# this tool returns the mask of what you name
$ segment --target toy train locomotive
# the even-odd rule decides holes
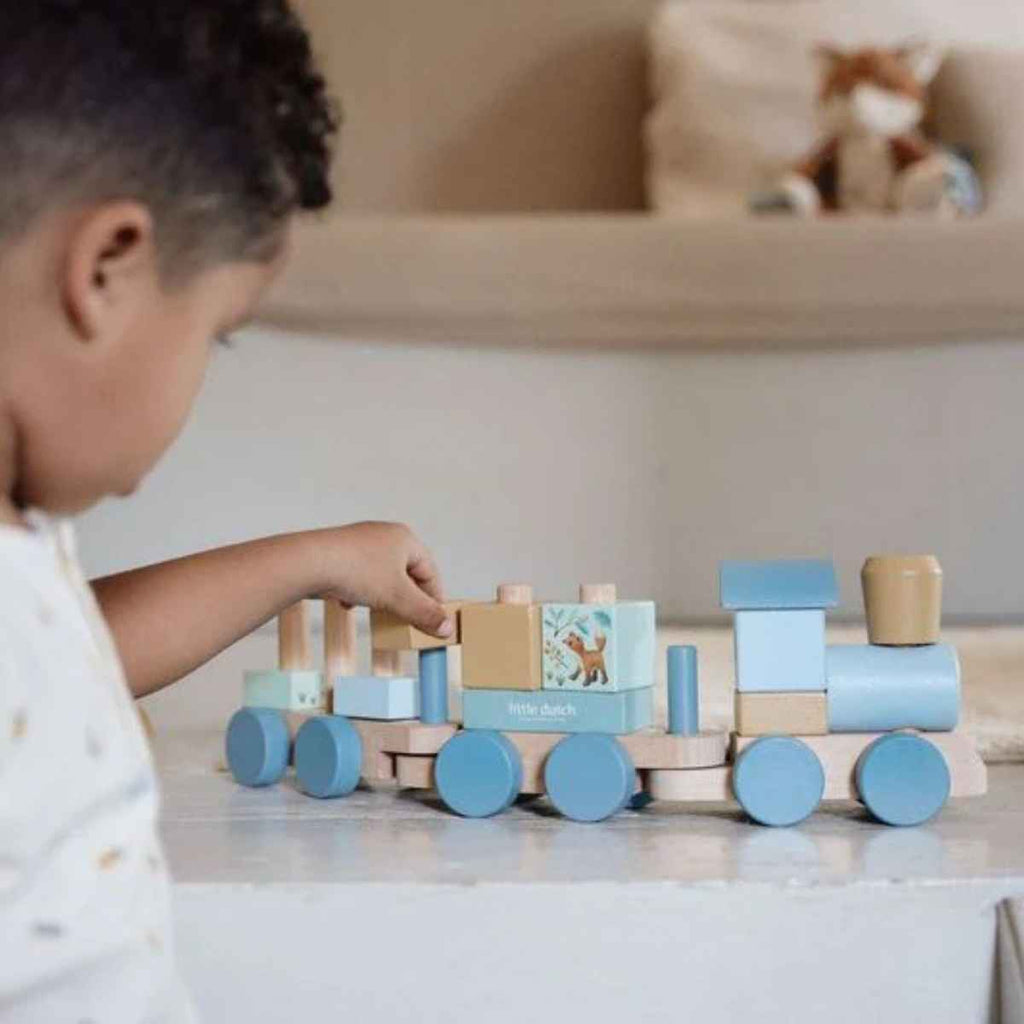
[[[566,818],[593,822],[654,800],[693,802],[736,800],[753,821],[766,825],[792,826],[810,815],[822,800],[859,799],[878,821],[891,825],[918,825],[937,813],[949,797],[981,795],[986,789],[986,770],[970,739],[957,729],[961,701],[957,651],[939,640],[942,570],[932,556],[869,557],[862,572],[869,644],[825,645],[825,611],[839,600],[834,566],[827,560],[724,562],[720,570],[721,605],[734,614],[736,727],[733,733],[700,730],[696,648],[668,649],[668,729],[654,727],[655,607],[650,601],[619,601],[612,585],[582,585],[577,603],[537,603],[528,585],[502,584],[494,602],[450,603],[456,630],[448,640],[435,639],[383,613],[371,613],[372,674],[357,676],[354,613],[333,601],[325,602],[325,670],[312,668],[306,604],[287,609],[279,619],[279,669],[245,673],[244,706],[231,718],[226,737],[227,762],[237,782],[262,787],[280,780],[292,762],[298,787],[315,798],[344,797],[362,780],[436,791],[451,810],[469,818],[501,813],[521,794],[544,794]],[[447,647],[461,645],[462,725],[449,722]],[[418,653],[419,674],[401,675],[403,652]]]

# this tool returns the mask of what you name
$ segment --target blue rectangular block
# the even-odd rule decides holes
[[[609,604],[562,603],[544,605],[542,611],[542,688],[561,691],[576,690],[607,693],[646,688],[654,685],[654,663],[656,642],[655,605],[650,600]]]
[[[720,565],[720,603],[723,608],[731,610],[770,609],[805,609],[834,607],[838,602],[838,586],[834,566],[831,560],[774,560],[770,561],[723,561]]]
[[[651,725],[653,720],[653,687],[612,693],[491,690],[467,690],[463,692],[463,723],[466,728],[489,729],[513,732],[599,732],[615,734],[627,734]]]
[[[333,710],[335,714],[353,718],[384,720],[415,719],[419,714],[419,681],[412,677],[338,677],[333,679]]]
[[[929,731],[951,731],[958,723],[960,704],[960,671],[956,650],[948,644],[901,647],[866,645],[829,645],[826,656],[828,721],[831,732],[879,732],[907,728]]]
[[[825,619],[823,609],[738,611],[735,616],[734,632],[737,691],[744,692],[823,691],[826,685],[825,664]]]

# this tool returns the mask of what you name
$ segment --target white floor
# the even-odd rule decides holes
[[[874,825],[856,806],[827,807],[796,830],[766,830],[749,825],[732,807],[690,808],[658,804],[593,827],[560,820],[542,802],[518,807],[494,821],[465,821],[446,814],[432,798],[400,793],[389,787],[326,803],[303,797],[288,783],[263,791],[243,790],[217,770],[219,735],[177,732],[158,739],[157,749],[165,784],[165,838],[175,876],[181,958],[206,1019],[227,1024],[279,1021],[332,1011],[358,1020],[438,1022],[609,1021],[884,1021],[993,1022],[995,905],[1003,897],[1024,895],[1024,766],[994,766],[989,796],[949,806],[932,825],[898,831]]]

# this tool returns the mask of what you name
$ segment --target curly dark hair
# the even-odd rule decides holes
[[[138,199],[152,210],[162,267],[172,275],[225,259],[265,259],[277,250],[284,222],[293,211],[319,209],[330,203],[329,165],[338,119],[313,58],[306,29],[285,0],[3,0],[0,7],[0,243],[19,236],[37,216],[54,206],[118,198]]]

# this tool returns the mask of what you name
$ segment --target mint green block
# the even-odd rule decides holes
[[[547,690],[614,693],[651,687],[654,683],[655,642],[655,605],[650,600],[609,604],[544,604],[542,611],[542,687]]]
[[[313,670],[250,670],[245,672],[243,688],[243,706],[270,708],[287,711],[307,711],[325,708],[325,692],[322,672]]]
[[[508,690],[463,690],[463,726],[468,729],[489,729],[507,732],[544,732],[628,734],[651,725],[653,721],[653,687],[612,693],[582,692],[571,689],[563,692]]]

